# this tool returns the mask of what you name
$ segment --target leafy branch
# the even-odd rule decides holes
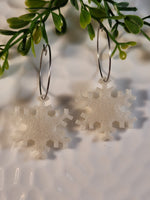
[[[67,30],[67,25],[66,20],[61,11],[62,7],[66,6],[69,1],[67,0],[24,0],[27,7],[28,13],[18,17],[14,17],[7,19],[7,21],[11,30],[0,30],[0,34],[10,36],[10,38],[4,46],[4,44],[0,45],[0,59],[2,60],[2,64],[0,67],[0,75],[2,75],[5,70],[9,69],[9,65],[8,61],[9,53],[10,48],[17,44],[17,49],[20,54],[24,56],[27,55],[30,49],[32,50],[34,56],[36,56],[35,53],[34,45],[39,43],[42,37],[48,45],[48,39],[47,32],[45,27],[45,23],[51,14],[54,23],[57,34],[64,34]],[[146,21],[150,16],[148,16],[141,18],[136,15],[129,15],[125,13],[138,10],[136,7],[130,7],[128,2],[123,2],[125,1],[119,3],[113,0],[88,0],[88,3],[86,3],[82,0],[70,0],[71,4],[80,12],[80,25],[82,29],[87,29],[89,36],[92,41],[95,36],[95,31],[92,24],[94,20],[99,24],[104,31],[107,32],[111,40],[115,43],[115,47],[112,53],[112,57],[118,49],[121,60],[122,59],[125,59],[127,55],[125,51],[128,47],[137,45],[135,41],[121,42],[117,40],[119,34],[120,26],[128,33],[137,34],[142,33],[150,42],[150,37],[142,30],[143,26],[150,26],[150,23]],[[109,28],[105,26],[105,21],[108,21]],[[94,7],[90,5],[93,3]]]

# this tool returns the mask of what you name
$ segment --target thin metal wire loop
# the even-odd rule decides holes
[[[100,60],[100,48],[99,41],[100,35],[100,31],[103,31],[103,28],[99,25],[97,32],[97,51],[98,65],[100,73],[101,76],[104,82],[107,82],[108,81],[110,77],[111,67],[111,48],[110,39],[108,33],[105,31],[107,37],[109,52],[109,67],[108,72],[106,77],[104,77],[102,70],[102,66]]]
[[[39,86],[40,96],[42,100],[45,100],[48,94],[50,84],[51,74],[51,49],[49,44],[45,44],[47,45],[43,45],[43,47],[40,59],[40,63],[39,78]],[[44,52],[46,57],[47,53],[47,50],[49,53],[49,64],[48,69],[49,69],[48,73],[48,77],[46,90],[45,94],[43,94],[42,89],[42,68],[43,56]]]

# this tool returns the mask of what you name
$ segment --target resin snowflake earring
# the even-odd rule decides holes
[[[69,110],[64,108],[64,112],[65,113],[61,114],[53,108],[48,102],[48,93],[50,84],[51,74],[51,50],[50,45],[46,44],[48,45],[43,45],[43,49],[41,55],[40,66],[39,77],[40,105],[35,106],[31,108],[27,107],[17,107],[13,116],[14,117],[15,127],[16,127],[11,136],[12,141],[14,146],[23,149],[28,150],[32,157],[37,158],[42,158],[46,157],[46,153],[52,148],[60,148],[65,147],[69,140],[66,136],[64,127],[68,124],[63,119],[68,119],[72,120],[73,117],[69,114]],[[45,94],[43,94],[42,87],[42,65],[43,55],[47,56],[47,52],[49,52],[49,69],[47,85]]]
[[[109,68],[107,76],[104,76],[102,70],[100,59],[99,36],[100,30],[103,30],[99,26],[97,33],[97,51],[98,65],[101,78],[99,81],[99,87],[98,87],[94,90],[96,91],[88,92],[88,94],[84,95],[84,103],[86,107],[86,111],[81,114],[81,119],[76,121],[76,125],[77,124],[84,129],[88,129],[97,132],[100,137],[105,140],[109,140],[111,138],[111,134],[110,133],[114,132],[116,128],[128,128],[132,127],[135,120],[131,115],[129,111],[129,107],[131,106],[131,102],[136,99],[132,95],[130,90],[126,90],[126,92],[124,93],[120,91],[116,91],[116,89],[114,93],[114,88],[109,80],[110,76],[111,68],[111,48],[109,36],[107,32],[106,33],[108,43],[109,51]],[[79,98],[83,100],[83,96]]]

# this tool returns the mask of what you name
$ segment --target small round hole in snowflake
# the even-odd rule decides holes
[[[111,92],[111,96],[115,98],[117,97],[117,94],[118,96],[117,90],[114,90]]]
[[[63,143],[60,142],[59,144],[59,148],[63,148]]]
[[[35,141],[31,139],[27,141],[27,147],[30,147],[35,145]]]
[[[101,126],[99,122],[95,122],[94,125],[94,129],[99,129]]]
[[[118,121],[114,121],[112,124],[112,127],[117,128],[119,128],[119,122]]]
[[[56,112],[54,110],[50,110],[49,112],[48,110],[48,115],[51,117],[55,116]]]
[[[54,142],[52,140],[48,140],[46,143],[46,146],[51,147],[55,146],[54,145]]]

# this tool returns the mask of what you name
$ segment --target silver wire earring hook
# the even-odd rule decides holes
[[[98,65],[100,73],[101,76],[104,82],[107,82],[108,81],[110,77],[111,67],[111,47],[110,40],[109,36],[107,32],[105,32],[107,37],[109,52],[109,66],[108,73],[106,77],[104,77],[102,70],[102,66],[100,60],[100,44],[99,46],[100,31],[101,31],[104,29],[99,25],[97,32],[97,51]]]
[[[47,45],[43,45],[43,47],[40,60],[40,64],[39,77],[39,86],[40,96],[42,100],[45,100],[48,94],[50,84],[51,74],[51,49],[49,44],[45,44]],[[47,93],[43,94],[42,89],[42,66],[43,56],[44,52],[46,57],[47,54],[47,49],[49,52],[49,65],[48,70],[49,68],[48,75],[48,79],[47,83],[46,92]]]

